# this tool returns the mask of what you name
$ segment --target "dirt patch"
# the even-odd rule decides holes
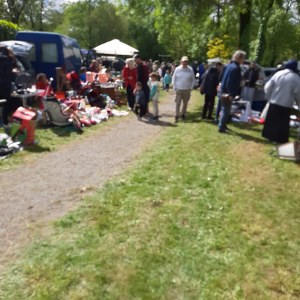
[[[79,141],[70,143],[57,151],[46,154],[31,163],[0,173],[1,190],[0,207],[0,273],[4,271],[7,264],[16,258],[20,249],[34,238],[35,234],[40,232],[49,226],[49,222],[63,216],[69,211],[77,208],[83,196],[102,185],[114,176],[123,172],[150,143],[159,137],[160,133],[166,128],[173,125],[173,117],[174,108],[173,96],[171,92],[164,104],[159,105],[162,116],[161,121],[155,124],[150,122],[138,121],[133,117],[114,125],[104,132],[100,132]]]

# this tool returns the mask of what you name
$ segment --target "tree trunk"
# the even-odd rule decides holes
[[[88,39],[89,49],[92,49],[92,27],[89,21],[88,24]],[[88,9],[89,15],[91,15],[92,9],[92,5],[91,0],[89,0],[88,3]]]
[[[44,6],[45,2],[44,4],[44,0],[40,0],[40,10],[38,18],[39,16],[39,31],[43,31],[44,27],[43,24],[44,26],[43,22]]]
[[[217,6],[217,27],[219,30],[221,23],[221,5],[220,1],[218,1]]]
[[[245,3],[245,9],[241,12],[240,13],[239,17],[240,21],[239,36],[239,48],[245,50],[249,55],[250,29],[251,16],[252,6],[252,0],[246,0]]]
[[[268,22],[271,15],[271,10],[275,1],[276,0],[269,0],[268,5],[264,14],[263,18],[262,18],[258,33],[258,44],[256,50],[255,56],[255,60],[259,63],[261,63],[262,62],[266,46],[266,40],[265,36],[267,29]]]
[[[256,60],[259,64],[262,61],[265,50],[265,46],[266,42],[265,35],[266,30],[268,21],[269,17],[268,19],[265,15],[262,20],[259,28],[258,35],[258,44],[256,49],[255,58],[255,62]]]

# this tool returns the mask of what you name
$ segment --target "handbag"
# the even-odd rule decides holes
[[[232,101],[230,97],[230,94],[224,93],[222,93],[221,96],[221,102],[226,103],[231,103]]]

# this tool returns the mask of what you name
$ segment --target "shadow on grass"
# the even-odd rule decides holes
[[[255,137],[251,135],[235,131],[233,131],[233,130],[228,133],[231,135],[237,136],[243,139],[248,141],[252,141],[258,143],[264,144],[266,145],[271,143],[267,140],[263,138]]]
[[[51,150],[51,148],[49,147],[43,147],[37,144],[38,145],[32,145],[26,146],[24,150],[28,152],[37,153],[50,152]]]
[[[240,122],[232,122],[230,123],[233,127],[244,130],[249,130],[257,132],[262,132],[262,128],[263,128],[261,124],[252,124]]]
[[[162,117],[171,118],[175,118],[175,115],[170,113],[162,113],[161,115]]]
[[[81,132],[75,128],[73,124],[71,124],[64,126],[57,126],[44,124],[42,125],[41,125],[35,130],[40,131],[41,131],[49,129],[58,136],[61,137],[69,137],[72,133],[76,133],[80,134]]]
[[[64,127],[55,126],[50,129],[54,132],[52,133],[54,133],[60,137],[68,137],[73,133],[82,134],[82,132],[81,132],[74,127],[74,125],[73,125],[62,126]]]
[[[177,127],[177,124],[173,124],[175,123],[160,120],[156,121],[149,119],[151,120],[146,120],[143,119],[139,121],[142,122],[143,122],[147,124],[155,126],[168,127]]]
[[[187,123],[200,123],[201,121],[200,115],[201,117],[201,115],[199,111],[195,111],[191,112],[187,112],[186,115],[186,119],[182,122]],[[181,118],[180,119],[181,121]]]
[[[149,122],[150,124],[155,126],[170,127],[177,127],[177,124],[171,123],[172,122],[162,121],[160,120],[156,122]]]
[[[202,119],[201,120],[199,111],[195,111],[193,112],[187,113],[187,119],[183,122],[188,123],[203,123],[214,126],[216,129],[216,134],[220,134],[218,132],[218,128],[217,124],[214,120]],[[263,144],[270,144],[268,143],[270,142],[263,138],[256,137],[246,133],[234,130],[229,130],[227,134],[228,135],[239,137],[244,140],[251,141]],[[249,130],[257,132],[261,132],[263,130],[262,129],[256,126],[260,124],[257,124],[253,125],[245,123],[236,123],[232,122],[228,124],[235,129],[240,130]]]

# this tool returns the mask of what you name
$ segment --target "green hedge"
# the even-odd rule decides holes
[[[0,20],[0,41],[10,40],[15,39],[16,32],[21,29],[15,24],[4,20]]]

